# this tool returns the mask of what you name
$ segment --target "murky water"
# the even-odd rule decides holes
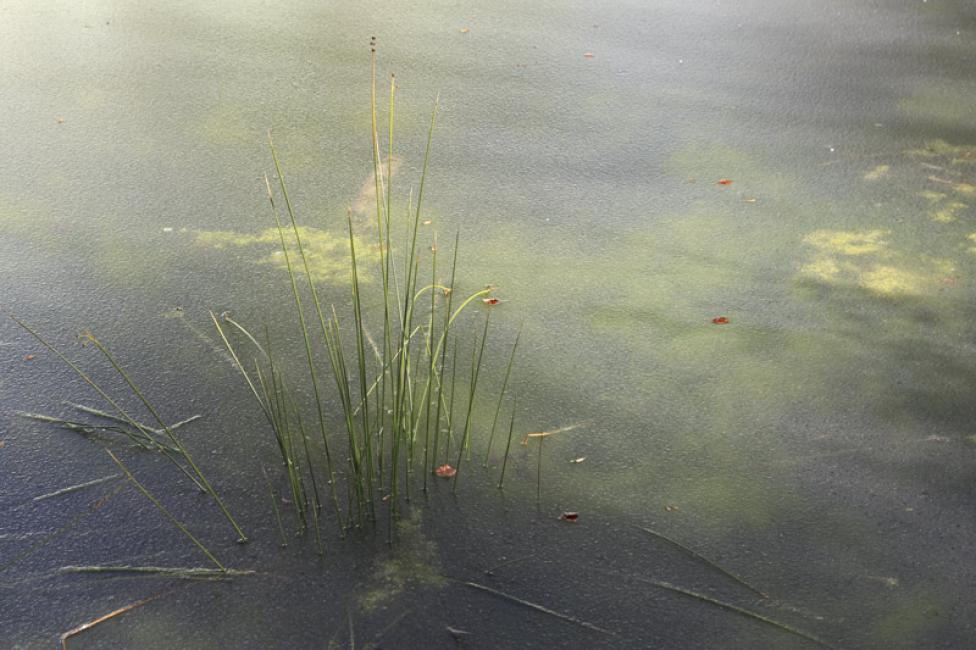
[[[0,574],[0,636],[4,647],[50,647],[62,633],[120,608],[153,599],[72,638],[69,647],[455,647],[455,636],[470,647],[817,647],[815,642],[725,607],[653,584],[661,582],[757,613],[837,647],[965,647],[973,643],[976,334],[973,286],[976,269],[975,11],[963,1],[552,3],[423,3],[412,5],[293,3],[37,3],[0,2],[0,302],[2,309],[31,323],[116,390],[111,368],[73,338],[88,327],[109,344],[169,418],[203,415],[183,436],[253,538],[243,547],[211,504],[180,483],[169,464],[116,442],[111,445],[226,564],[259,573],[222,582],[62,572],[71,565],[202,566],[204,558],[141,494],[128,487],[78,520],[116,484],[105,483],[36,502],[33,498],[118,472],[97,441],[14,415],[17,410],[69,415],[63,400],[98,404],[87,386],[10,321],[0,324],[0,567],[39,547]],[[319,255],[315,273],[325,300],[348,305],[341,252],[346,210],[369,237],[369,36],[379,38],[381,76],[395,71],[399,83],[395,194],[416,190],[430,108],[438,92],[441,105],[424,205],[442,243],[460,229],[463,288],[498,285],[485,381],[497,387],[515,330],[524,327],[513,384],[518,395],[517,438],[504,494],[494,489],[500,453],[487,471],[474,467],[454,498],[443,481],[404,513],[392,551],[384,533],[324,534],[326,555],[319,561],[308,538],[281,548],[260,465],[274,469],[274,438],[220,346],[206,311],[227,311],[259,329],[267,322],[279,346],[300,346],[261,179],[272,168],[265,135],[272,126],[293,200]],[[766,599],[636,526],[670,536],[770,595]],[[576,425],[546,439],[541,502],[537,505],[536,447],[517,444],[522,435]],[[578,620],[567,620],[464,583],[475,583]],[[476,421],[490,422],[494,405],[485,403]],[[575,525],[558,519],[564,510],[581,513]]]

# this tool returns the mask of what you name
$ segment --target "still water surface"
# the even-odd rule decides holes
[[[89,327],[112,348],[170,418],[204,415],[183,436],[254,539],[240,547],[211,506],[172,478],[169,465],[113,444],[226,563],[259,573],[224,583],[60,573],[62,566],[89,564],[197,566],[203,558],[138,492],[130,488],[0,575],[0,636],[4,647],[49,647],[69,629],[142,599],[154,600],[72,639],[70,647],[454,647],[456,634],[470,647],[818,647],[784,630],[652,584],[663,581],[763,615],[838,647],[964,647],[973,643],[976,334],[973,284],[976,279],[976,12],[964,1],[496,3],[260,2],[44,3],[0,2],[0,306],[38,328],[101,379],[112,369],[73,341]],[[498,386],[514,331],[525,327],[513,383],[519,398],[516,434],[576,426],[546,440],[541,501],[537,504],[535,447],[516,445],[505,493],[493,489],[500,455],[452,495],[442,484],[403,516],[393,551],[381,533],[326,534],[323,560],[300,538],[281,550],[259,465],[273,466],[274,438],[219,347],[206,310],[227,311],[259,329],[269,322],[276,341],[301,345],[291,318],[287,279],[276,256],[261,175],[272,169],[265,133],[272,128],[298,214],[328,248],[343,232],[347,210],[365,231],[370,224],[369,51],[369,36],[378,36],[380,74],[398,77],[397,169],[392,182],[402,204],[417,185],[430,107],[440,93],[425,212],[444,242],[461,230],[462,286],[498,285],[487,380]],[[98,404],[90,389],[11,322],[0,323],[0,566],[73,521],[112,486],[105,484],[37,502],[32,498],[116,472],[98,443],[15,415],[18,410],[69,415],[63,400]],[[765,599],[634,526],[651,527],[697,551],[770,595]],[[344,268],[324,257],[316,272],[326,300],[348,305]],[[475,582],[603,628],[608,635],[463,584]],[[581,513],[575,525],[558,520],[564,510]]]

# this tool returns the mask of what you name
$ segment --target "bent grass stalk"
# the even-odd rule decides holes
[[[168,438],[178,449],[203,486],[239,536],[238,542],[247,543],[247,537],[231,514],[219,495],[206,478],[193,460],[188,451],[165,423],[155,408],[148,400],[109,351],[94,335],[89,332],[87,338],[107,359],[157,422]]]
[[[210,561],[214,563],[221,572],[228,570],[210,551],[202,542],[187,529],[185,525],[178,521],[172,513],[146,488],[138,481],[124,463],[110,450],[106,449],[106,452],[117,466],[120,468],[133,485],[157,507],[166,517],[172,523],[200,549]]]

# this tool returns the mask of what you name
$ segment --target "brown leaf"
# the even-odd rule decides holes
[[[446,478],[450,478],[456,475],[457,471],[458,470],[447,464],[435,468],[435,474],[439,477]]]

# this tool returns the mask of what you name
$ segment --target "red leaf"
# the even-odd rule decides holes
[[[723,178],[718,181],[717,184],[727,186],[732,184],[733,182],[732,180]]]
[[[724,316],[720,316],[722,317],[717,317],[712,319],[711,323],[718,325],[729,324],[730,320]]]
[[[35,358],[33,354],[29,354],[23,357],[24,361],[31,361]]]
[[[579,512],[564,512],[560,517],[561,520],[576,523],[579,517]]]
[[[435,474],[439,477],[446,478],[450,478],[456,475],[457,471],[458,470],[447,464],[435,468]]]
[[[494,297],[491,297],[487,298],[483,298],[482,300],[484,304],[489,305],[496,305],[500,303],[501,302],[499,298]]]

